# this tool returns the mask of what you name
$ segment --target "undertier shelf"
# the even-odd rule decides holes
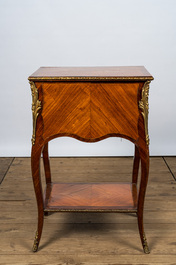
[[[54,211],[83,211],[97,212],[101,211],[108,212],[137,212],[137,189],[136,184],[128,183],[50,183],[52,184],[47,184],[45,194],[45,203],[44,210],[45,212]]]

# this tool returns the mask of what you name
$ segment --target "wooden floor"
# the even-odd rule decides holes
[[[39,250],[36,254],[32,252],[32,246],[37,224],[37,210],[30,169],[30,158],[0,158],[0,181],[2,181],[0,188],[0,264],[16,264],[20,265],[37,264],[60,264],[91,265],[109,264],[113,265],[118,264],[163,264],[172,265],[176,264],[176,157],[152,157],[150,160],[150,175],[146,198],[144,215],[145,225],[145,230],[151,252],[150,254],[144,254],[142,248],[138,233],[137,220],[135,214],[111,213],[54,213],[46,217],[41,241]],[[100,182],[130,181],[131,177],[132,163],[132,158],[51,158],[53,181],[70,182]]]

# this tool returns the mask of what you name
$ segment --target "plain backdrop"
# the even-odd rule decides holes
[[[0,0],[0,156],[30,156],[32,128],[31,99],[31,92],[27,77],[41,66],[129,66],[144,65],[150,73],[154,76],[155,80],[151,82],[149,100],[149,121],[150,155],[176,155],[176,84],[175,80],[176,72],[176,0],[29,0]],[[133,155],[133,144],[124,139],[116,138],[111,138],[95,143],[84,143],[71,138],[63,137],[50,142],[50,155],[57,156],[118,156]]]

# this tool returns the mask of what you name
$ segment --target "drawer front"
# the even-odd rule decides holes
[[[114,136],[120,136],[131,140],[136,141],[138,137],[138,120],[139,116],[138,103],[138,92],[140,85],[139,83],[111,83],[105,82],[101,83],[81,82],[44,82],[42,85],[42,115],[44,128],[43,129],[43,140],[49,140],[57,136],[71,136],[87,142],[100,140],[107,137]]]

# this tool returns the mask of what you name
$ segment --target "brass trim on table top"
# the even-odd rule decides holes
[[[142,97],[140,101],[139,102],[139,107],[142,111],[141,114],[143,115],[144,121],[145,130],[146,140],[147,145],[149,145],[149,141],[148,126],[148,121],[149,105],[148,101],[149,91],[149,87],[150,81],[146,81],[143,86],[142,91]]]
[[[31,141],[32,141],[32,145],[36,144],[35,143],[36,133],[36,126],[37,118],[39,114],[39,110],[41,109],[41,101],[38,100],[38,91],[36,87],[34,82],[30,81],[29,81],[31,89],[32,95],[32,106],[33,122],[33,133]]]
[[[139,77],[135,76],[131,77],[123,76],[125,77],[119,77],[113,76],[105,77],[87,76],[69,76],[71,77],[65,76],[57,76],[55,77],[29,77],[28,80],[31,81],[142,81],[153,80],[154,78],[150,76],[144,77]]]

